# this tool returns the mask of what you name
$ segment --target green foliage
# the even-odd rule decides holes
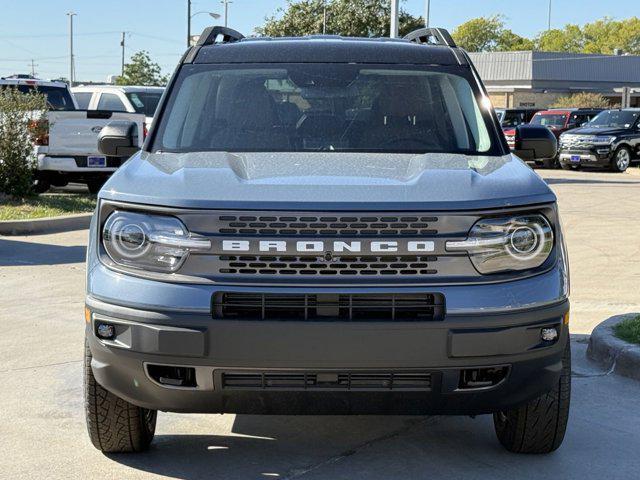
[[[378,37],[389,36],[390,30],[390,2],[386,0],[326,0],[326,33],[358,37]],[[255,30],[258,35],[275,37],[288,36],[301,36],[322,33],[325,3],[323,0],[288,0],[285,8],[278,9],[275,15],[266,19],[264,26]],[[401,9],[399,16],[399,28],[401,36],[425,25],[422,18],[413,16]]]
[[[633,318],[629,318],[623,321],[614,327],[614,331],[617,337],[628,342],[640,344],[640,316]]]
[[[21,198],[33,194],[33,172],[36,165],[36,161],[33,143],[33,137],[43,135],[47,127],[46,122],[47,103],[44,95],[35,91],[24,95],[15,88],[0,89],[0,192],[10,196]]]
[[[611,105],[608,99],[597,93],[583,92],[559,98],[553,103],[552,107],[561,108],[610,108]]]
[[[156,63],[152,62],[148,52],[143,50],[134,54],[131,58],[130,63],[125,64],[124,69],[124,75],[117,78],[116,85],[122,85],[158,86],[163,86],[167,84],[169,78],[161,75],[161,67]]]
[[[491,17],[482,17],[470,20],[460,25],[453,31],[452,35],[457,44],[466,50],[474,52],[487,51],[502,51],[529,50],[533,49],[534,45],[532,41],[516,34],[505,27],[504,17],[501,15],[495,15]]]
[[[63,194],[48,194],[35,197],[30,197],[22,199],[15,199],[0,201],[0,221],[8,220],[31,219],[92,212],[95,208],[96,204],[96,197],[91,195]]]
[[[617,21],[606,17],[591,23],[587,23],[582,27],[576,25],[568,24],[564,28],[551,30],[540,34],[536,39],[536,45],[539,50],[548,51],[564,51],[578,53],[613,54],[615,49],[621,49],[624,53],[640,54],[640,18],[634,17]]]

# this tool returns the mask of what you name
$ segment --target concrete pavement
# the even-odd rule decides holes
[[[442,478],[457,479],[631,479],[640,471],[640,382],[605,374],[585,359],[585,334],[600,321],[616,313],[640,312],[640,241],[640,177],[598,173],[541,171],[559,195],[570,251],[573,277],[572,318],[574,359],[573,404],[566,441],[557,453],[542,457],[518,456],[504,452],[495,439],[490,417],[292,417],[269,417],[159,414],[157,437],[150,452],[140,455],[102,455],[89,444],[82,409],[81,367],[82,363],[84,266],[86,231],[33,237],[0,238],[0,386],[0,479],[175,478],[257,479],[261,478],[348,479]]]

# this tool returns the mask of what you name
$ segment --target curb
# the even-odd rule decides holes
[[[598,325],[594,330],[591,335],[587,352],[587,357],[592,360],[600,364],[610,372],[640,381],[640,345],[635,345],[624,341],[616,337],[613,331],[613,327],[622,321],[630,317],[635,314],[629,315],[619,315],[611,317]]]
[[[93,213],[80,214],[56,217],[51,217],[28,220],[18,220],[0,221],[0,235],[10,236],[13,235],[22,235],[43,234],[64,232],[85,229],[89,227]]]
[[[636,167],[629,167],[626,172],[631,175],[636,176],[640,176],[640,168]]]

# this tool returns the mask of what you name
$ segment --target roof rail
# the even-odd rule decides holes
[[[196,44],[197,47],[216,44],[217,43],[232,43],[246,38],[241,33],[229,28],[220,26],[213,26],[211,27],[207,27],[200,36]],[[218,42],[219,37],[223,38]]]
[[[453,48],[457,46],[454,40],[448,31],[442,28],[423,28],[414,31],[406,35],[403,39],[420,44],[431,44],[448,46]]]

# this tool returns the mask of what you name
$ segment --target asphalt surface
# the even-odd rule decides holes
[[[640,383],[603,372],[584,358],[586,334],[599,322],[614,314],[640,311],[640,176],[554,171],[542,172],[559,196],[571,257],[572,281],[572,314],[574,374],[572,408],[567,436],[561,450],[549,456],[520,456],[507,453],[496,442],[490,417],[281,417],[159,414],[157,435],[150,452],[140,455],[102,455],[90,446],[84,422],[81,379],[83,330],[84,258],[86,247],[86,231],[41,236],[0,238],[0,479],[175,478],[255,479],[266,478],[341,479],[419,479],[423,478],[474,479],[637,479],[640,466]]]

